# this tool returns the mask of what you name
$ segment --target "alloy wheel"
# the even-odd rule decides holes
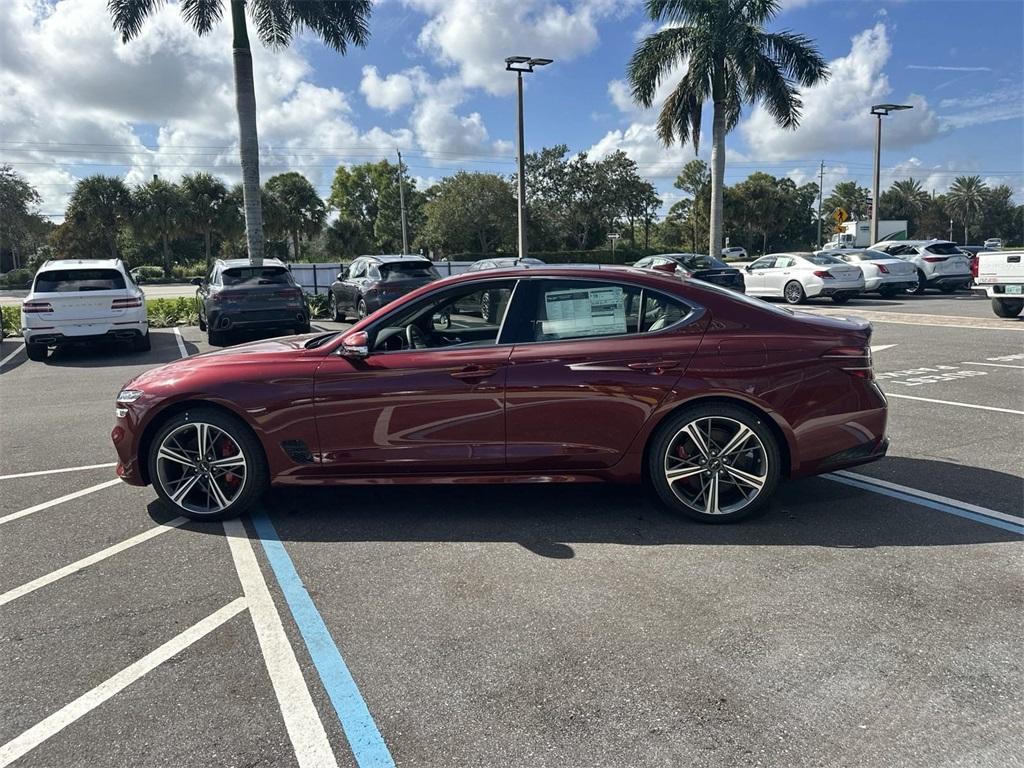
[[[794,281],[787,284],[785,291],[785,297],[788,302],[795,304],[800,303],[803,297],[803,291],[799,283]]]
[[[237,441],[222,428],[205,422],[191,422],[182,425],[166,435],[160,443],[156,459],[156,479],[172,502],[183,509],[196,515],[215,515],[229,507],[240,495],[246,483],[248,467],[243,453]]]
[[[722,416],[699,417],[683,426],[668,443],[663,466],[665,478],[673,494],[688,508],[705,515],[724,515],[739,512],[755,501],[769,480],[768,454],[762,441],[750,427],[734,419]]]

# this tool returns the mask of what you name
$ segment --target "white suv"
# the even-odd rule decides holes
[[[737,246],[723,248],[721,254],[723,258],[740,259],[747,259],[747,253],[745,248]]]
[[[36,273],[31,290],[21,305],[21,321],[27,356],[32,360],[45,360],[49,346],[88,341],[111,340],[129,340],[136,351],[150,350],[150,341],[144,293],[132,280],[121,260],[84,259],[47,261]]]
[[[917,281],[912,293],[922,294],[926,288],[936,288],[945,293],[952,293],[958,289],[968,288],[973,278],[968,257],[951,241],[939,240],[890,240],[874,244],[869,248],[913,263],[916,269]]]

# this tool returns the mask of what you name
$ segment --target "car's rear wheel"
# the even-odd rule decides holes
[[[1018,316],[1024,308],[1024,299],[1004,299],[992,298],[992,309],[997,316],[1004,318],[1014,318]]]
[[[25,342],[26,354],[29,360],[36,361],[43,361],[47,358],[48,348],[45,344]]]
[[[796,305],[804,303],[806,299],[806,295],[802,285],[797,281],[793,280],[786,284],[783,293],[785,300],[790,304]]]
[[[212,346],[222,347],[227,345],[227,333],[223,331],[217,331],[210,329],[208,332],[208,343]]]
[[[780,476],[781,455],[773,434],[762,419],[741,407],[716,403],[686,408],[673,416],[659,429],[649,452],[648,465],[649,475],[660,499],[671,508],[701,522],[718,523],[732,522],[751,515],[763,506],[773,493]]]
[[[940,286],[940,291],[944,294],[951,294],[955,292],[960,286],[954,284],[952,285],[944,285]]]
[[[216,409],[199,407],[175,415],[161,427],[151,444],[148,460],[149,475],[160,498],[174,512],[196,520],[220,520],[244,514],[261,496],[269,485],[269,472],[262,448],[250,429],[239,419]]]
[[[888,299],[894,297],[897,293],[897,289],[889,286],[883,286],[879,288],[879,293],[881,297]]]
[[[849,294],[836,294],[831,297],[833,302],[836,304],[845,304],[853,297]]]
[[[207,332],[207,324],[205,319],[201,313],[198,317],[198,327],[201,332]]]
[[[917,282],[915,286],[909,290],[909,292],[918,295],[923,294],[925,291],[927,278],[921,270],[917,270]]]
[[[360,298],[357,305],[357,315],[359,320],[361,320],[367,316],[368,312],[366,303],[364,299]]]

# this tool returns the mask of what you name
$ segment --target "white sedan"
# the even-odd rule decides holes
[[[808,298],[823,296],[831,297],[836,304],[842,304],[865,290],[864,276],[860,269],[826,253],[781,253],[763,256],[746,267],[746,291],[748,295],[764,297],[781,297],[791,304],[801,304]]]
[[[888,298],[915,288],[917,284],[917,276],[914,264],[882,252],[869,249],[838,249],[825,252],[861,269],[865,280],[864,292],[877,292],[882,296]]]

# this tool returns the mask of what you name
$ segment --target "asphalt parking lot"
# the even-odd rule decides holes
[[[871,318],[876,372],[890,400],[890,457],[851,472],[787,483],[764,515],[736,526],[702,526],[668,514],[643,489],[628,487],[368,487],[274,491],[256,518],[226,525],[186,523],[163,512],[152,493],[114,480],[110,439],[115,393],[136,372],[210,348],[196,327],[155,331],[152,352],[61,349],[45,363],[28,362],[16,341],[4,340],[0,359],[0,766],[858,766],[1024,766],[1019,726],[1024,715],[1024,478],[1024,320],[998,320],[980,297],[931,295],[892,301],[863,299],[841,308],[821,301],[808,309]]]

